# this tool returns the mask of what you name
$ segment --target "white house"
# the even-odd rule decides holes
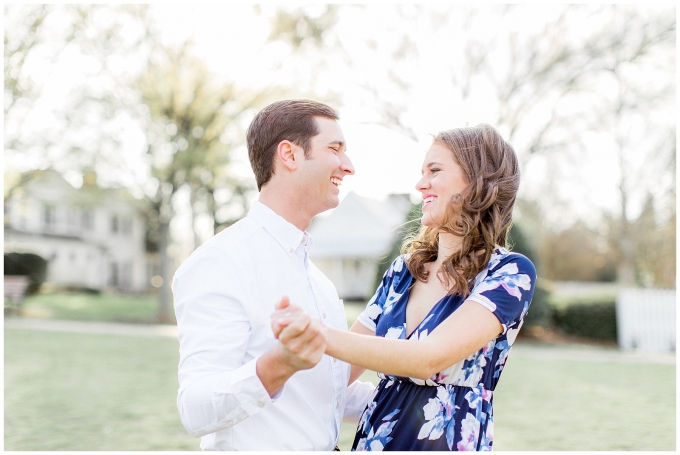
[[[351,300],[362,300],[373,294],[376,275],[379,261],[392,261],[387,257],[400,226],[405,222],[410,206],[410,200],[407,194],[390,195],[385,201],[364,198],[351,191],[329,215],[315,218],[308,230],[314,242],[310,258],[335,285],[340,298]]]
[[[105,189],[97,186],[94,175],[86,176],[83,186],[77,189],[68,183],[55,170],[35,171],[30,181],[5,203],[4,252],[21,252],[38,254],[48,261],[48,272],[47,281],[56,285],[100,290],[110,288],[126,292],[140,292],[150,288],[150,278],[155,273],[147,258],[145,242],[146,227],[142,204],[123,189]]]

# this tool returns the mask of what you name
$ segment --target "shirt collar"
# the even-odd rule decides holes
[[[301,231],[267,206],[258,201],[254,201],[249,211],[248,216],[256,221],[277,241],[289,256],[293,255],[298,246],[302,246],[308,254],[313,243],[311,236],[306,232]]]

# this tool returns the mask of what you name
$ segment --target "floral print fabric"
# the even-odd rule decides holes
[[[502,333],[477,352],[425,380],[379,374],[381,379],[372,402],[365,409],[356,433],[352,450],[491,450],[493,445],[493,394],[510,351],[529,308],[535,285],[536,273],[533,265],[526,257],[499,247],[494,252],[487,267],[477,276],[471,294],[466,298],[484,306],[498,318],[503,328]],[[446,296],[436,304],[412,334],[406,334],[406,305],[413,278],[402,260],[399,256],[385,274],[380,286],[358,319],[367,327],[375,331],[376,335],[396,339],[422,340],[464,302],[460,295]]]

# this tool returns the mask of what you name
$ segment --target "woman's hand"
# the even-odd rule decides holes
[[[311,368],[319,362],[325,351],[327,342],[325,328],[319,321],[313,318],[298,306],[290,304],[289,298],[284,296],[276,306],[276,311],[271,315],[273,335],[280,341],[280,347],[287,358],[299,369],[306,369]]]
[[[284,296],[280,302],[276,305],[276,309],[271,316],[271,326],[275,339],[284,340],[301,330],[299,329],[306,323],[310,323],[317,320],[312,318],[300,307],[290,303],[289,299]],[[350,329],[349,332],[365,335],[374,335],[374,333],[357,321]],[[349,384],[355,381],[366,369],[352,364],[350,372]],[[329,330],[335,332],[341,332],[335,329],[329,329],[319,323],[326,340],[326,352],[330,348],[329,343]],[[290,327],[295,323],[295,327]]]

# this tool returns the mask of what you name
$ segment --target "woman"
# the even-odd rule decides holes
[[[504,249],[519,181],[519,170],[515,152],[492,127],[483,124],[476,127],[450,130],[438,134],[426,155],[417,188],[423,195],[421,232],[403,246],[403,254],[394,261],[383,277],[382,284],[348,333],[327,327],[327,354],[353,364],[350,384],[367,368],[378,371],[381,379],[372,402],[363,413],[353,445],[355,450],[491,450],[493,441],[493,393],[507,357],[529,307],[535,284],[535,268],[527,258]],[[273,323],[274,331],[281,337],[287,336],[284,326],[290,321],[284,317]]]

